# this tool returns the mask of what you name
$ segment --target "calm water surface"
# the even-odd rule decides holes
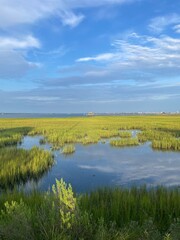
[[[46,190],[52,186],[55,182],[55,179],[63,178],[67,183],[71,183],[75,192],[87,192],[103,186],[121,186],[128,187],[134,185],[138,186],[143,184],[150,185],[162,185],[171,186],[180,185],[180,154],[177,152],[170,152],[154,151],[151,147],[149,142],[143,145],[132,147],[116,148],[110,146],[108,141],[105,143],[101,143],[85,146],[78,144],[76,146],[76,151],[74,154],[66,156],[62,154],[60,150],[53,152],[55,156],[55,164],[48,173],[43,176],[38,182],[28,182],[25,187],[28,190],[35,187],[41,190]],[[30,149],[34,146],[49,150],[51,149],[51,144],[40,145],[38,141],[42,138],[41,136],[31,137],[28,136],[24,138],[22,143],[19,147],[26,149]],[[133,132],[134,137],[137,132]]]
[[[53,113],[55,114],[51,113],[53,114],[47,113],[48,114],[44,113],[0,113],[0,119],[3,118],[60,118],[77,117],[83,116],[87,115],[82,113],[76,114],[59,114],[61,113],[57,114]]]

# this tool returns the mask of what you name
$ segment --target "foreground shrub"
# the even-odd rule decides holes
[[[15,240],[22,240],[27,239],[32,240],[34,239],[34,235],[32,226],[31,221],[32,223],[31,217],[31,213],[30,209],[26,206],[22,200],[19,203],[15,201],[10,202],[12,203],[5,202],[3,211],[2,209],[1,211],[0,220],[0,239]]]

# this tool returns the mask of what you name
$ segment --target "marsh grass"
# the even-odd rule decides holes
[[[152,148],[162,150],[180,151],[180,139],[179,139],[174,136],[179,136],[179,131],[172,131],[170,130],[169,132],[165,131],[149,130],[138,133],[138,138],[139,142],[143,142],[150,141],[152,142]]]
[[[71,154],[75,152],[75,146],[72,144],[68,144],[70,145],[65,145],[62,150],[62,153],[66,155],[69,154]]]
[[[29,135],[43,135],[47,141],[57,149],[63,148],[66,144],[74,144],[78,143],[86,145],[87,144],[96,144],[105,138],[109,139],[118,137],[125,138],[131,138],[129,131],[134,129],[142,131],[137,135],[140,143],[147,142],[145,141],[161,140],[172,141],[172,139],[177,139],[180,135],[180,115],[175,115],[173,116],[106,116],[92,117],[94,118],[81,117],[50,119],[0,119],[0,147],[9,146],[15,144],[21,140],[21,136],[28,134]],[[172,146],[169,150],[173,151],[175,147]],[[15,134],[21,134],[16,139]],[[8,136],[8,131],[11,132]],[[5,137],[7,139],[1,139]]]
[[[130,132],[124,131],[120,131],[119,133],[119,137],[124,138],[131,138],[132,137],[132,133]]]
[[[139,142],[137,138],[125,138],[123,139],[118,139],[110,140],[110,145],[116,147],[120,147],[131,146],[135,146],[139,145]]]
[[[72,209],[68,207],[69,201],[68,192],[64,187],[65,195],[64,204],[68,203],[66,208],[60,206],[59,191],[49,192],[45,193],[35,192],[25,193],[12,190],[16,184],[24,183],[31,178],[37,179],[52,166],[54,161],[52,157],[51,153],[35,148],[28,150],[17,149],[9,146],[16,145],[24,135],[41,135],[57,149],[77,143],[88,144],[97,143],[105,138],[116,137],[121,137],[121,139],[112,140],[111,144],[116,146],[132,146],[137,145],[141,142],[151,141],[153,148],[160,149],[179,150],[180,122],[180,115],[174,116],[150,116],[106,117],[55,119],[0,119],[0,186],[5,189],[12,188],[10,192],[4,192],[0,194],[0,239],[26,240],[25,239],[70,240],[78,239],[91,240],[180,240],[180,192],[179,188],[170,189],[161,187],[157,188],[147,189],[146,187],[125,189],[100,189],[89,194],[77,196],[76,206]],[[132,129],[137,129],[143,131],[138,134],[138,138],[122,137],[120,130],[126,131]],[[70,225],[65,223],[69,223],[67,219],[71,219]],[[72,195],[72,189],[68,190]],[[69,217],[72,213],[73,218]]]
[[[14,191],[5,193],[0,195],[0,238],[10,240],[23,240],[27,239],[46,240],[55,240],[59,239],[66,240],[82,239],[87,240],[180,240],[180,193],[178,188],[170,189],[160,187],[155,189],[140,188],[122,189],[100,189],[89,194],[75,196],[70,185],[68,185],[62,181],[56,181],[56,185],[53,186],[53,190],[45,193],[33,191],[28,194],[21,192]]]
[[[161,187],[149,189],[145,188],[147,187],[135,188],[135,187],[130,189],[110,189],[106,188],[98,190],[82,196],[80,199],[80,206],[83,211],[87,211],[88,213],[93,215],[94,220],[97,220],[102,217],[106,222],[111,221],[115,222],[120,227],[127,226],[131,221],[137,222],[141,225],[150,218],[160,231],[166,231],[170,226],[173,221],[177,222],[180,216],[180,191],[178,188],[172,189]]]
[[[53,165],[54,161],[53,157],[50,152],[40,149],[34,146],[31,150],[27,150],[14,148],[8,148],[0,149],[0,187],[3,188],[12,188],[17,184],[24,183],[31,179],[37,179],[41,176]]]
[[[160,140],[167,139],[167,140],[172,138],[173,136],[172,134],[167,132],[154,130],[148,130],[138,133],[138,135],[137,135],[140,142],[143,142],[155,140]]]
[[[27,135],[29,131],[33,130],[32,129],[31,127],[18,127],[14,128],[6,128],[8,129],[2,128],[0,131],[0,148],[2,148],[4,147],[16,145],[21,142],[22,136]]]
[[[152,142],[152,146],[154,149],[167,150],[180,151],[180,139],[170,138],[170,139],[154,140]]]

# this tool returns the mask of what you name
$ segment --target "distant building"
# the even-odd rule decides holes
[[[92,112],[88,112],[87,115],[88,116],[94,116],[96,114]]]

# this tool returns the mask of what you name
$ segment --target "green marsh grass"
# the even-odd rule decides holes
[[[73,240],[75,239],[94,240],[179,240],[180,238],[180,192],[178,188],[168,189],[163,187],[148,189],[145,187],[141,188],[121,189],[99,189],[89,194],[79,195],[74,195],[71,186],[62,181],[56,181],[52,191],[46,193],[33,191],[28,194],[23,192],[12,191],[0,195],[0,239],[15,240],[35,239],[38,240]]]
[[[142,131],[138,135],[139,142],[143,142],[157,140],[172,139],[170,138],[177,139],[180,135],[180,115],[176,115],[166,116],[158,115],[160,116],[99,116],[90,118],[86,117],[72,117],[64,119],[63,118],[43,119],[0,119],[0,139],[7,136],[2,135],[2,130],[15,131],[11,136],[15,134],[20,134],[20,136],[15,142],[21,141],[21,137],[27,134],[30,135],[42,135],[47,141],[57,148],[61,148],[67,144],[74,144],[78,143],[86,145],[87,144],[95,144],[99,142],[104,138],[123,137],[124,134],[130,139],[130,133],[121,133],[124,131],[126,132],[134,129]],[[8,142],[11,144],[11,139],[6,139],[1,142]],[[12,144],[14,141],[12,138]],[[4,145],[0,143],[3,147]],[[171,149],[173,152],[173,147]]]
[[[8,129],[2,128],[0,131],[0,148],[2,148],[4,147],[16,145],[21,142],[22,137],[28,134],[28,132],[32,129],[29,127],[17,127],[15,128],[6,128]]]
[[[119,133],[119,137],[124,138],[131,138],[132,136],[131,132],[124,131],[120,131]]]
[[[131,146],[135,146],[139,145],[139,142],[137,138],[124,138],[122,139],[118,139],[110,140],[110,145],[116,147],[120,147]]]
[[[136,187],[128,189],[119,189],[121,188],[113,189],[105,188],[89,193],[91,194],[83,195],[80,199],[80,208],[84,211],[86,211],[90,214],[92,214],[95,221],[102,217],[106,222],[113,221],[120,227],[127,226],[131,221],[137,222],[141,225],[150,218],[160,231],[166,231],[170,226],[173,221],[177,222],[180,216],[180,191],[178,188],[170,189],[163,187],[149,189],[145,188],[147,187],[135,188]]]
[[[11,191],[7,192],[3,191],[0,195],[0,239],[27,239],[28,233],[28,239],[67,240],[81,239],[96,240],[176,240],[180,240],[180,192],[179,188],[170,189],[163,187],[148,189],[144,187],[142,188],[118,189],[100,189],[89,194],[77,196],[76,206],[73,211],[69,208],[62,208],[59,204],[58,191],[45,193],[35,192],[26,193]],[[142,142],[151,141],[153,148],[174,151],[179,151],[180,123],[180,115],[168,116],[163,116],[103,116],[89,118],[85,117],[42,119],[0,119],[0,185],[3,189],[7,187],[13,188],[15,184],[25,182],[31,178],[36,179],[51,167],[54,161],[50,153],[36,148],[29,150],[18,149],[11,147],[21,141],[22,137],[26,135],[42,135],[55,148],[59,149],[65,147],[66,145],[79,143],[84,144],[92,144],[97,143],[105,138],[118,137],[122,137],[119,139],[115,139],[112,145],[127,146],[133,146]],[[128,131],[135,129],[141,131],[136,138],[124,137],[120,136],[122,131]],[[68,190],[64,196],[68,197],[68,193],[72,194],[72,190]],[[67,223],[71,219],[71,224],[62,224],[62,222]],[[71,212],[75,217],[71,218]],[[65,213],[61,210],[65,209]]]
[[[0,149],[0,187],[4,189],[5,188],[12,188],[17,184],[24,183],[31,179],[37,179],[53,165],[54,161],[52,154],[50,152],[40,149],[34,146],[31,150],[27,150],[14,148],[8,148]]]
[[[67,154],[71,154],[75,152],[75,146],[72,144],[68,144],[70,145],[65,145],[62,150],[62,153],[66,155]]]
[[[170,138],[170,139],[154,140],[152,142],[152,147],[155,149],[165,150],[180,151],[180,139]]]
[[[140,142],[150,141],[154,140],[158,140],[167,139],[167,140],[172,138],[174,136],[170,133],[165,132],[163,131],[151,130],[148,130],[138,133],[138,135],[137,135]]]

